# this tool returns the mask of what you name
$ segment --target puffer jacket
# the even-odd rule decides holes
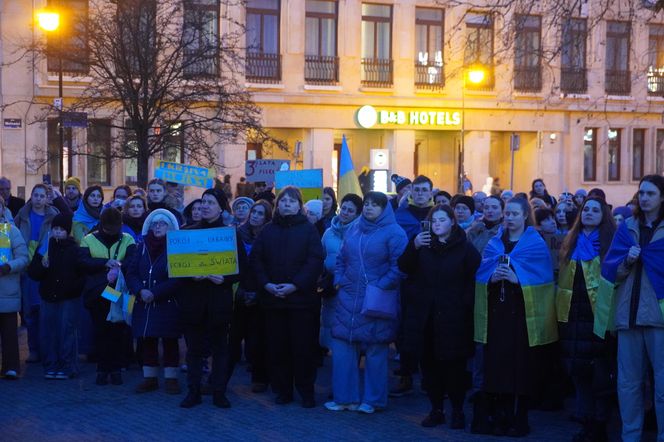
[[[629,267],[624,262],[618,267],[616,283],[615,330],[624,330],[630,328],[630,314],[632,299],[632,291],[637,275],[638,262]],[[635,324],[636,326],[664,328],[664,316],[661,309],[654,289],[644,269],[642,269],[641,274],[637,276],[640,278],[640,294]],[[626,226],[637,244],[640,244],[640,237],[639,220],[635,217],[625,220]],[[655,228],[651,242],[664,238],[664,221]]]
[[[7,262],[11,269],[10,273],[0,277],[0,313],[11,313],[20,311],[21,307],[20,273],[25,269],[29,261],[27,246],[18,228],[10,224],[4,224],[9,226],[8,236],[10,241],[11,257]],[[3,218],[0,222],[2,223],[6,222]]]
[[[168,337],[176,338],[180,336],[182,331],[180,310],[175,296],[184,285],[184,279],[169,278],[166,251],[153,259],[150,255],[146,244],[142,243],[128,260],[123,269],[125,275],[127,286],[132,294],[137,295],[132,316],[132,328],[134,337]],[[141,289],[149,289],[154,295],[154,301],[148,304],[143,302],[140,295]]]
[[[397,320],[371,318],[361,313],[366,291],[367,282],[384,290],[397,290],[404,275],[399,270],[397,262],[407,245],[408,239],[404,231],[396,222],[391,206],[388,204],[379,217],[374,222],[368,221],[363,215],[346,233],[337,261],[334,284],[339,286],[332,333],[335,338],[368,344],[388,343],[394,340],[398,324]]]

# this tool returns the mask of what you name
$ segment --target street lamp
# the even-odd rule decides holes
[[[58,84],[59,116],[58,133],[59,131],[59,165],[60,191],[64,193],[64,139],[63,116],[63,74],[62,51],[62,37],[58,34]],[[38,26],[47,33],[55,33],[60,27],[60,13],[52,10],[43,10],[36,13]]]
[[[463,68],[462,89],[462,108],[461,131],[461,140],[459,156],[458,185],[458,189],[459,193],[464,193],[464,184],[465,168],[464,164],[465,156],[465,94],[466,84],[469,83],[475,85],[481,84],[485,79],[486,75],[486,71],[484,67],[480,65],[472,65]]]

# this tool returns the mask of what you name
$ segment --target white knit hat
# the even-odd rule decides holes
[[[321,219],[323,216],[323,204],[322,200],[311,200],[307,202],[306,202],[304,206],[306,211],[312,213],[316,215],[317,221]]]
[[[144,222],[142,230],[142,235],[145,236],[148,234],[151,224],[158,221],[165,221],[168,225],[168,230],[179,230],[179,225],[174,215],[169,211],[165,209],[160,209],[153,210],[149,213]]]

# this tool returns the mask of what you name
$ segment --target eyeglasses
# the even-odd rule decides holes
[[[168,223],[164,221],[154,221],[156,222],[152,222],[151,225],[153,227],[163,227],[168,226]]]

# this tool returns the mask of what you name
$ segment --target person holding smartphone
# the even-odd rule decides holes
[[[548,248],[539,234],[532,226],[531,208],[526,198],[512,198],[506,205],[504,213],[505,229],[502,234],[491,239],[484,250],[482,264],[477,273],[477,289],[475,293],[475,341],[484,344],[484,392],[496,402],[496,413],[492,421],[476,422],[478,433],[522,437],[529,433],[528,414],[528,401],[538,387],[547,349],[546,345],[558,341],[553,268]]]

